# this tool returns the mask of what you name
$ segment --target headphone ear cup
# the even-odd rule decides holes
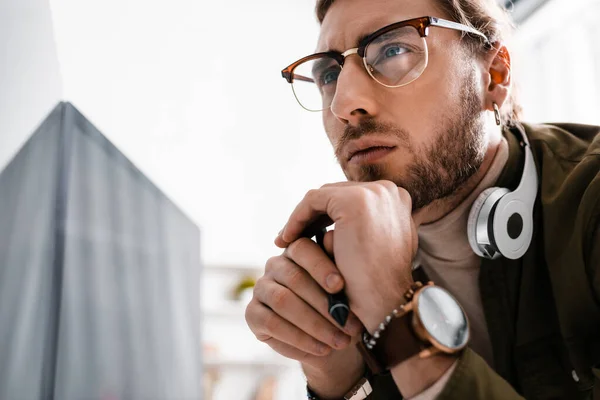
[[[493,217],[494,237],[496,247],[503,256],[509,259],[517,259],[523,256],[529,247],[532,239],[533,231],[533,216],[531,208],[528,204],[521,200],[517,192],[512,192],[508,195],[503,197],[497,204],[497,211]]]
[[[467,234],[470,245],[475,254],[479,256],[492,259],[497,258],[500,254],[495,242],[493,225],[495,208],[500,200],[510,191],[505,188],[493,187],[485,190],[480,194],[473,204],[469,214],[467,226]]]

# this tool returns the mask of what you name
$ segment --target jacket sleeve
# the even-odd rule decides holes
[[[439,395],[442,391],[446,385],[448,381],[453,374],[458,364],[458,360],[456,360],[452,366],[431,386],[420,393],[406,400],[433,400],[437,399]]]
[[[586,267],[587,271],[596,300],[600,305],[600,201],[599,199],[596,213],[598,214],[596,217],[595,227],[591,236],[589,256]]]
[[[441,400],[455,400],[459,399],[480,400],[520,400],[524,399],[476,353],[468,347],[459,358],[450,377],[436,399]],[[390,373],[373,377],[373,392],[368,400],[401,400],[402,398]]]
[[[589,260],[587,267],[594,293],[599,303],[600,303],[600,218],[599,218],[594,232],[593,237]],[[593,400],[600,400],[600,359],[592,368],[592,372],[594,379]]]
[[[457,367],[437,399],[442,400],[470,399],[475,400],[510,400],[525,399],[513,389],[511,385],[500,376],[475,352],[468,347],[460,357]]]

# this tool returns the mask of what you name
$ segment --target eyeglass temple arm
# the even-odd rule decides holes
[[[314,83],[314,80],[311,78],[300,75],[293,73],[292,75],[291,73],[292,80],[296,80],[303,81],[307,82]]]
[[[481,37],[485,40],[486,44],[491,45],[488,38],[481,32],[475,29],[468,26],[451,21],[446,20],[437,18],[432,18],[431,22],[431,26],[435,26],[450,29],[457,30],[470,33],[477,35]]]

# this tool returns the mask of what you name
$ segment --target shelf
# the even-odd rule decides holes
[[[282,359],[282,360],[275,359],[263,360],[246,360],[224,359],[209,359],[204,361],[204,366],[207,368],[217,368],[221,369],[226,368],[230,369],[234,368],[249,369],[273,369],[275,370],[286,369],[297,366],[299,364],[291,360]]]
[[[203,270],[209,272],[215,272],[232,273],[239,274],[262,275],[264,272],[264,266],[237,265],[219,264],[220,265],[210,264],[206,264],[203,266]]]

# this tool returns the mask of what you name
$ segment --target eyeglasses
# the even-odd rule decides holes
[[[491,47],[489,40],[483,33],[469,26],[434,17],[427,16],[399,22],[386,26],[361,39],[358,47],[347,50],[343,53],[332,51],[313,54],[299,60],[282,70],[282,76],[291,84],[294,95],[301,106],[309,111],[322,111],[330,107],[336,91],[337,81],[347,57],[355,53],[362,58],[364,66],[370,76],[378,83],[389,88],[401,87],[409,84],[421,76],[428,64],[428,47],[425,39],[428,35],[430,26],[456,30],[477,36],[482,39],[487,47]]]

